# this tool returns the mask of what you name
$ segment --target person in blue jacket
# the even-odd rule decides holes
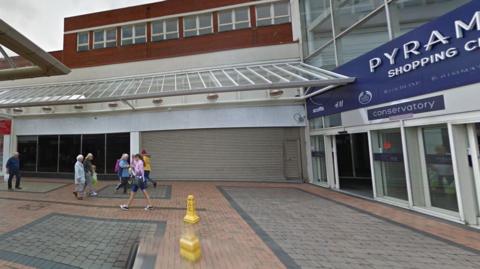
[[[20,183],[21,179],[20,172],[20,166],[19,153],[15,152],[13,156],[9,158],[6,164],[7,173],[9,173],[8,184],[8,189],[9,191],[13,191],[12,186],[12,181],[14,175],[16,177],[15,188],[16,189],[21,190]]]

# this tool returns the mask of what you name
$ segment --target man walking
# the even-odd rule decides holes
[[[154,188],[158,187],[157,186],[157,183],[153,180],[150,178],[151,166],[151,160],[150,155],[146,152],[145,148],[141,153],[144,163],[144,178],[146,179],[147,183],[150,182],[153,184]]]
[[[14,175],[16,177],[15,188],[16,189],[21,190],[20,183],[21,178],[20,175],[20,168],[19,153],[15,152],[13,156],[9,158],[6,164],[7,173],[9,173],[8,184],[8,189],[9,191],[13,191],[12,186],[12,181]]]

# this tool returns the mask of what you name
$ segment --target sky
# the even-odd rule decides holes
[[[160,0],[0,0],[0,18],[32,41],[46,51],[63,50],[63,19],[67,17],[89,13],[143,4],[162,1]]]

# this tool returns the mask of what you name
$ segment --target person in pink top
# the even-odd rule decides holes
[[[145,197],[147,201],[147,206],[146,204],[145,210],[149,210],[153,209],[152,203],[146,188],[147,183],[144,177],[144,163],[141,155],[136,153],[133,160],[131,165],[132,171],[133,181],[131,185],[131,190],[129,199],[127,203],[119,206],[123,210],[128,210],[130,206],[133,201],[137,191],[140,189]]]

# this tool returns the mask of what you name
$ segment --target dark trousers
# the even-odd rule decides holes
[[[15,187],[18,188],[20,187],[20,183],[21,179],[20,172],[18,171],[13,171],[9,172],[8,184],[8,188],[11,189],[12,187],[12,182],[14,175],[16,178]]]
[[[116,191],[117,190],[123,187],[124,191],[122,192],[127,193],[128,183],[128,179],[130,178],[126,177],[122,177],[121,179],[121,183],[116,187]]]
[[[156,183],[155,181],[150,178],[150,171],[146,170],[144,172],[144,176],[145,180],[147,183],[150,182],[155,185]]]

